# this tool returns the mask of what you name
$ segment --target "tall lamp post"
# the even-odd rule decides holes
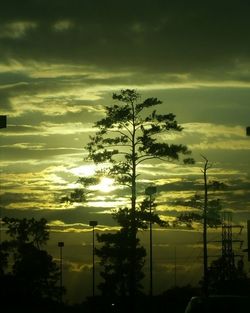
[[[152,214],[152,197],[156,192],[156,187],[154,186],[150,186],[145,189],[145,194],[149,196],[150,202],[149,206],[150,214],[150,220],[149,224],[150,234],[150,289],[149,293],[152,298],[153,292],[153,259],[152,242],[152,218],[151,220]]]
[[[5,115],[0,115],[0,129],[5,128],[7,128],[7,116]],[[2,241],[2,212],[0,207],[0,244]]]
[[[99,225],[97,221],[90,221],[89,224],[89,226],[91,226],[93,230],[92,245],[93,249],[92,250],[92,264],[93,262],[92,267],[92,290],[93,300],[95,296],[95,226]]]
[[[248,220],[247,223],[247,232],[248,244],[248,248],[246,249],[248,253],[248,261],[250,261],[250,220]],[[246,135],[249,136],[250,136],[250,126],[246,127]]]
[[[62,293],[63,295],[62,288],[62,284],[63,282],[62,275],[63,277],[62,272],[63,259],[62,256],[62,249],[64,246],[64,242],[58,242],[58,246],[60,250],[60,303],[62,303]]]

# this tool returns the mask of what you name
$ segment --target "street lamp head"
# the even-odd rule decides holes
[[[98,222],[96,221],[89,221],[89,226],[90,226],[94,227],[98,225]]]
[[[58,242],[58,247],[64,247],[64,242]]]
[[[145,189],[145,194],[150,196],[151,195],[155,194],[157,190],[158,189],[154,186],[150,186]]]
[[[7,116],[5,115],[0,115],[0,128],[6,128],[7,126]]]
[[[246,135],[249,136],[250,136],[250,126],[246,127]]]

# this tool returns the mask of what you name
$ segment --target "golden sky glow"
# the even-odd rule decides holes
[[[88,224],[89,220],[98,220],[98,231],[114,231],[117,226],[110,216],[114,209],[128,205],[130,198],[127,188],[118,186],[108,177],[103,177],[98,184],[87,189],[88,197],[85,203],[62,203],[60,199],[82,185],[78,181],[78,177],[88,177],[101,168],[86,160],[85,146],[90,135],[95,133],[94,122],[104,117],[105,106],[113,104],[112,94],[126,88],[132,88],[141,93],[142,98],[156,97],[164,102],[157,107],[160,114],[175,113],[177,121],[184,127],[182,133],[165,135],[160,138],[168,143],[184,143],[191,149],[196,162],[195,166],[185,166],[179,163],[169,163],[158,160],[139,165],[138,200],[143,200],[146,186],[153,182],[157,189],[156,199],[158,212],[163,219],[173,221],[178,213],[189,208],[181,206],[176,200],[186,200],[194,194],[202,190],[202,155],[206,156],[213,165],[209,173],[209,180],[219,179],[228,185],[228,190],[215,193],[223,202],[223,208],[232,210],[235,222],[245,225],[250,216],[250,137],[246,137],[246,126],[250,126],[250,72],[249,35],[250,23],[248,2],[241,0],[233,3],[229,1],[185,2],[154,1],[128,0],[123,3],[112,1],[75,1],[73,6],[65,0],[22,1],[14,0],[1,2],[0,35],[0,115],[8,115],[8,128],[0,130],[0,207],[2,215],[21,217],[47,218],[52,230],[50,248],[55,258],[58,258],[57,241],[65,240],[66,282],[70,286],[69,301],[80,301],[82,296],[79,290],[85,290],[85,296],[92,291],[81,282],[90,280],[91,230]],[[159,282],[155,290],[164,290],[173,283],[173,247],[177,246],[177,254],[182,253],[179,260],[179,281],[191,283],[190,267],[200,270],[200,231],[162,230],[156,228],[154,234],[156,256],[155,275]],[[148,245],[148,237],[146,232],[139,233],[144,243]]]
[[[91,187],[94,189],[92,190],[98,190],[104,193],[108,193],[114,190],[115,188],[113,184],[114,184],[114,180],[110,178],[104,177],[103,176],[100,180],[99,184],[95,186]]]

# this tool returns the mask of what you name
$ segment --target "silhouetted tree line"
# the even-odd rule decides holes
[[[208,286],[210,294],[231,294],[245,296],[249,296],[250,292],[250,280],[244,268],[244,264],[242,259],[240,259],[233,264],[233,266],[228,264],[228,260],[220,256],[217,260],[212,261],[208,269]]]
[[[4,217],[3,222],[8,239],[0,243],[0,301],[1,309],[6,313],[10,313],[18,311],[30,313],[39,313],[66,312],[70,313],[87,312],[93,312],[93,307],[95,313],[113,313],[117,312],[122,313],[128,312],[131,308],[127,295],[122,295],[119,291],[116,296],[114,292],[105,294],[98,296],[94,299],[94,304],[91,297],[86,301],[81,304],[73,305],[63,305],[59,303],[60,297],[60,287],[58,286],[59,274],[59,268],[50,255],[44,249],[49,238],[49,230],[46,219],[34,220],[36,219],[21,219]],[[166,304],[169,311],[178,313],[183,311],[190,297],[198,291],[191,286],[187,286],[169,290],[161,295],[156,296],[151,299],[143,293],[137,296],[137,300],[134,309],[138,312],[146,312],[149,306],[158,312],[166,312]],[[126,250],[127,238],[122,238],[118,232],[117,241],[119,253],[124,250],[126,256]],[[121,270],[118,268],[113,268],[115,275],[119,275]],[[126,222],[128,219],[120,214],[119,218]],[[107,257],[111,258],[111,251],[107,251]],[[114,258],[118,259],[118,254],[114,254]],[[118,276],[120,286],[122,278]],[[115,287],[110,286],[111,290]],[[117,263],[121,262],[120,258]],[[124,247],[120,247],[123,243]]]
[[[94,124],[98,130],[94,136],[90,136],[90,140],[86,148],[88,152],[87,159],[106,166],[92,178],[80,177],[79,181],[85,188],[75,190],[68,196],[64,197],[62,201],[85,201],[87,194],[86,187],[97,182],[99,177],[103,175],[114,178],[119,184],[128,188],[130,196],[130,205],[116,210],[112,216],[120,228],[117,232],[97,234],[97,239],[102,245],[94,250],[100,260],[102,281],[99,286],[101,296],[91,299],[81,306],[75,307],[75,312],[84,308],[87,313],[94,308],[96,312],[135,312],[146,311],[150,305],[152,311],[163,312],[182,312],[189,298],[200,291],[190,287],[176,288],[164,293],[160,296],[151,298],[146,296],[143,291],[142,280],[145,274],[143,270],[146,256],[146,250],[141,244],[138,235],[138,231],[147,229],[150,223],[154,223],[164,227],[170,224],[161,219],[155,211],[150,213],[148,208],[156,206],[152,198],[145,197],[139,204],[138,196],[142,189],[138,182],[139,172],[138,168],[142,163],[157,160],[168,161],[179,161],[182,155],[184,164],[191,164],[195,161],[189,157],[191,152],[184,144],[167,144],[163,135],[175,132],[181,132],[182,128],[177,122],[173,113],[158,114],[154,107],[162,102],[156,98],[141,99],[141,95],[134,90],[127,89],[113,95],[116,104],[105,107],[105,117]],[[45,218],[38,221],[31,219],[19,219],[5,217],[3,221],[9,239],[0,244],[0,285],[1,305],[8,307],[27,307],[26,312],[38,312],[38,307],[42,308],[47,305],[54,307],[54,311],[59,308],[60,290],[58,282],[60,273],[57,265],[50,255],[43,249],[49,238],[49,231]],[[206,184],[205,199],[197,194],[184,204],[195,209],[176,218],[176,225],[183,223],[191,228],[194,221],[210,227],[217,227],[221,222],[220,216],[221,204],[219,199],[209,199]],[[221,275],[221,268],[226,265],[224,260],[219,259],[213,262],[207,273],[209,290],[216,293],[231,292],[237,292],[236,286],[243,283],[245,290],[249,290],[249,281],[240,262],[234,269],[230,281]],[[213,182],[214,187],[222,186],[217,182]],[[204,245],[208,242],[204,239]]]
[[[103,295],[112,296],[127,296],[134,297],[142,293],[142,286],[141,282],[144,277],[143,267],[145,262],[146,250],[141,244],[137,234],[139,229],[147,229],[150,222],[164,226],[168,225],[166,221],[162,221],[156,213],[149,214],[150,199],[146,198],[139,204],[137,200],[139,190],[138,181],[139,174],[138,169],[143,162],[154,162],[154,160],[178,161],[183,154],[185,164],[193,163],[193,159],[188,157],[191,153],[185,145],[180,144],[166,143],[161,136],[173,132],[181,132],[182,128],[177,122],[173,113],[158,114],[155,107],[163,102],[155,98],[149,98],[142,100],[140,94],[134,90],[127,89],[113,95],[114,104],[105,107],[105,117],[95,123],[95,126],[98,130],[94,136],[90,136],[90,140],[86,148],[88,152],[88,159],[93,161],[97,164],[108,164],[99,174],[114,178],[117,183],[128,188],[130,195],[130,206],[118,209],[112,216],[121,228],[115,233],[97,235],[97,240],[102,244],[101,248],[96,249],[96,253],[100,258],[103,269],[101,273],[103,280],[99,287]]]
[[[13,307],[30,309],[36,307],[37,309],[46,305],[51,305],[58,302],[60,297],[60,287],[58,287],[58,281],[60,273],[57,264],[44,248],[49,238],[49,231],[46,219],[35,220],[34,218],[30,219],[21,219],[4,217],[3,222],[8,239],[0,243],[0,294],[1,298],[0,305],[11,310]]]
[[[140,164],[146,161],[154,164],[154,159],[168,162],[179,161],[182,154],[184,164],[193,164],[194,160],[186,156],[191,153],[185,145],[166,142],[164,135],[174,132],[181,132],[183,128],[178,124],[173,113],[163,114],[158,114],[155,107],[162,102],[156,98],[141,99],[141,95],[134,90],[126,89],[117,94],[112,94],[116,104],[105,107],[105,116],[93,125],[98,129],[94,136],[90,136],[90,140],[86,147],[88,153],[87,160],[92,160],[96,164],[106,164],[93,178],[80,177],[79,182],[83,184],[83,189],[76,190],[63,200],[70,201],[82,201],[86,200],[88,185],[95,184],[102,175],[114,178],[117,183],[128,188],[130,195],[130,206],[117,209],[112,216],[121,229],[111,233],[97,234],[97,239],[101,244],[101,248],[96,248],[95,253],[99,257],[102,270],[100,274],[103,279],[99,286],[102,296],[109,298],[141,297],[143,293],[142,282],[144,275],[143,267],[145,262],[146,252],[137,235],[139,230],[146,230],[150,222],[163,226],[170,226],[168,222],[161,220],[155,212],[149,215],[149,207],[156,204],[146,197],[142,202],[138,204],[138,194],[142,195],[142,186],[138,182]],[[199,223],[205,227],[218,227],[221,223],[221,213],[222,207],[220,199],[208,198],[208,190],[225,188],[224,184],[220,182],[205,183],[205,196],[197,194],[189,200],[181,204],[194,208],[187,213],[183,213],[178,216],[173,226],[184,224],[191,228],[194,223]],[[215,292],[218,279],[212,272],[218,267],[214,266],[209,269],[210,282],[208,287]],[[204,254],[206,251],[206,229],[204,235]],[[208,160],[204,158],[208,167],[209,168]],[[208,265],[204,266],[208,272]],[[239,278],[236,274],[235,281]]]

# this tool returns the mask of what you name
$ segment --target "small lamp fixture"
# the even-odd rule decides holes
[[[0,115],[0,128],[6,128],[7,126],[7,116],[5,115]]]
[[[151,196],[156,193],[157,190],[155,186],[150,186],[145,189],[145,194]]]
[[[250,136],[250,126],[246,127],[246,135],[249,136]]]
[[[89,221],[89,226],[94,227],[98,225],[98,222],[96,221]]]

